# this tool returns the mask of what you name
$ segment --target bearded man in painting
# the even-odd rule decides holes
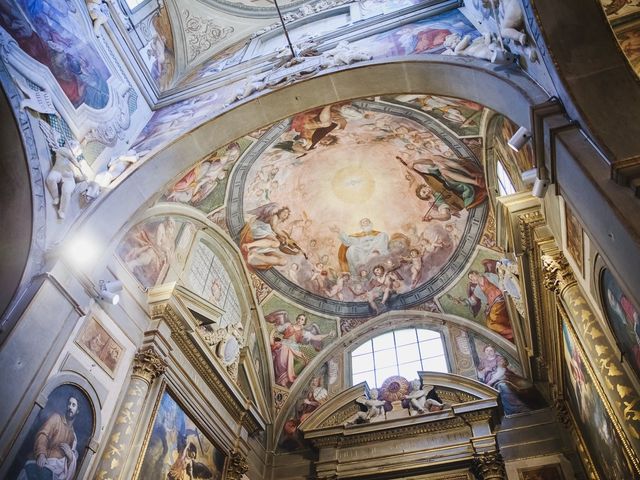
[[[78,457],[77,447],[77,438],[74,430],[73,423],[79,412],[78,400],[74,396],[69,396],[64,416],[58,413],[53,413],[40,428],[35,437],[33,455],[34,459],[28,460],[19,475],[17,480],[70,480],[74,478],[76,470]]]

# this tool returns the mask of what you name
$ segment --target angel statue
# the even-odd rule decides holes
[[[344,424],[344,426],[355,425],[353,424],[369,423],[373,418],[385,415],[386,420],[386,412],[391,410],[391,406],[389,402],[382,400],[378,400],[378,389],[370,389],[369,398],[362,396],[355,400],[360,405],[362,410],[358,412]]]
[[[286,256],[304,253],[283,227],[290,215],[290,211],[287,206],[283,206],[270,202],[248,212],[251,216],[240,231],[240,243],[241,251],[249,266],[259,269],[268,269],[274,266],[283,266],[287,264]]]
[[[325,338],[331,338],[336,334],[332,331],[323,335],[318,325],[314,323],[310,326],[306,326],[307,322],[306,314],[300,313],[293,324],[288,320],[288,312],[284,310],[276,310],[265,317],[266,321],[275,325],[270,337],[271,350],[273,359],[275,379],[277,384],[287,388],[296,380],[295,360],[297,359],[306,365],[310,359],[300,347],[304,345],[310,345],[317,351],[323,350]]]
[[[411,382],[411,386],[412,390],[405,396],[406,403],[410,416],[412,410],[413,410],[420,414],[436,411],[443,410],[447,405],[431,397],[438,395],[430,394],[434,387],[433,385],[427,385],[421,386],[421,381],[417,379]]]

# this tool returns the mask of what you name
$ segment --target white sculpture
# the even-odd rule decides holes
[[[366,411],[359,411],[349,420],[345,424],[345,426],[361,423],[369,423],[373,418],[381,416],[386,416],[386,412],[384,407],[386,402],[382,400],[378,400],[378,389],[371,389],[369,393],[369,398],[363,396],[356,399],[356,403],[360,404],[366,408]]]
[[[121,175],[144,155],[149,151],[136,152],[134,149],[130,149],[125,153],[121,155],[111,157],[111,158],[107,165],[107,170],[100,172],[96,175],[95,180],[101,187],[106,187]]]
[[[491,9],[492,13],[498,24],[500,33],[503,38],[510,39],[524,46],[526,44],[527,36],[524,30],[524,17],[518,0],[483,0],[483,4],[484,8]]]
[[[455,33],[447,36],[443,45],[448,49],[442,54],[446,55],[467,56],[484,59],[497,64],[507,64],[513,62],[514,56],[509,52],[504,49],[494,41],[490,34],[486,34],[481,37],[478,37],[472,40],[470,35],[461,36]]]
[[[78,159],[82,153],[78,142],[74,140],[69,140],[65,146],[54,148],[55,160],[53,165],[46,178],[46,186],[53,199],[53,205],[58,207],[57,212],[59,218],[64,220],[71,196],[76,186],[76,179],[83,181],[87,179],[82,172]]]
[[[413,410],[420,414],[427,413],[433,410],[441,410],[445,408],[445,404],[430,398],[427,398],[428,392],[434,387],[431,385],[426,385],[421,388],[421,380],[412,380],[411,385],[412,389],[410,393],[406,395],[405,399],[409,400],[409,415]]]
[[[320,63],[321,69],[339,66],[345,66],[360,61],[370,60],[372,56],[364,51],[357,48],[350,44],[345,40],[338,43],[334,48],[323,53]]]
[[[98,35],[98,31],[101,25],[105,24],[109,21],[110,17],[109,9],[107,5],[101,0],[85,0],[88,11],[93,23],[94,34]]]

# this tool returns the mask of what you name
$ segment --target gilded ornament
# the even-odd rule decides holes
[[[153,348],[147,348],[136,353],[133,364],[133,372],[132,376],[138,377],[150,384],[152,383],[154,379],[163,374],[166,368],[166,363]]]

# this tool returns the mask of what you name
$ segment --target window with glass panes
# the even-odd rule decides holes
[[[502,163],[499,160],[496,164],[496,170],[498,182],[498,188],[500,196],[516,193],[515,187]]]
[[[426,371],[449,372],[441,334],[435,331],[424,329],[411,328],[391,331],[371,339],[361,345],[351,353],[352,383],[354,385],[366,380],[370,387],[379,387],[385,379],[395,375],[400,375],[410,380],[417,377],[417,371]]]

